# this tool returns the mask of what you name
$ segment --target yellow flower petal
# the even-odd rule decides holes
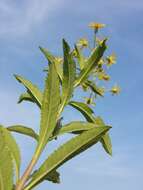
[[[98,23],[94,22],[93,22],[89,24],[89,27],[96,30],[100,29],[106,26],[105,25],[105,24]]]
[[[104,70],[100,71],[102,72],[98,72],[98,79],[101,80],[109,81],[110,80],[110,76],[106,74]]]
[[[116,56],[117,55],[113,54],[111,55],[106,58],[107,62],[107,65],[110,66],[116,63]]]
[[[82,38],[78,41],[77,45],[83,47],[88,47],[88,40],[86,38]]]
[[[119,86],[115,85],[116,86],[113,86],[111,90],[110,90],[113,96],[114,95],[116,94],[116,95],[120,93],[121,90]]]

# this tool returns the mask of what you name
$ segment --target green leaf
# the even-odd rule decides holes
[[[79,111],[80,111],[81,114],[85,117],[88,122],[90,122],[94,123],[98,126],[105,126],[104,122],[103,121],[100,117],[96,117],[96,119],[93,115],[93,113],[92,109],[85,104],[81,102],[76,102],[72,101],[68,104],[70,105]],[[102,135],[101,141],[102,145],[106,152],[110,155],[112,155],[112,146],[110,137],[108,133],[106,133],[103,137]]]
[[[72,96],[75,77],[75,73],[76,69],[75,63],[73,59],[71,54],[70,53],[70,48],[66,41],[64,39],[63,41],[63,48],[64,56],[63,71],[63,75],[62,92],[61,103],[60,110],[59,112],[61,113],[65,105],[67,104],[71,97]]]
[[[5,128],[1,126],[0,125],[0,129],[2,136],[3,134],[3,138],[5,141],[5,143],[9,150],[15,163],[16,174],[17,178],[19,178],[20,166],[21,159],[20,156],[19,148],[15,140],[9,131]]]
[[[56,61],[55,57],[45,48],[39,47],[41,51],[44,55],[48,61],[50,63],[55,64],[55,67],[57,72],[60,79],[60,81],[62,81],[63,75],[62,69],[60,64]]]
[[[110,155],[112,155],[112,144],[111,139],[108,133],[107,133],[104,135],[103,136],[101,139],[101,143],[105,151]],[[101,118],[102,117],[96,117],[95,119],[95,123],[98,125],[105,126],[105,124]]]
[[[54,183],[58,183],[59,185],[60,181],[60,176],[59,172],[58,172],[55,170],[51,172],[43,178],[45,179],[43,180],[47,180],[50,181]]]
[[[112,156],[112,146],[111,139],[108,133],[107,133],[104,135],[103,136],[101,140],[101,143],[104,149],[108,154]]]
[[[21,94],[19,98],[18,103],[20,103],[24,101],[33,102],[31,103],[36,103],[38,107],[41,109],[41,104],[43,103],[39,101],[38,105],[36,101],[35,102],[35,98],[33,98],[31,94],[27,91],[26,93]]]
[[[85,81],[85,85],[87,85],[94,93],[99,95],[102,96],[103,96],[103,94],[100,88],[96,86],[96,84],[94,82],[87,80]]]
[[[55,61],[55,67],[59,77],[61,84],[63,80],[63,71],[61,63],[60,65],[59,62]]]
[[[87,79],[89,75],[92,71],[97,65],[102,56],[103,56],[104,52],[106,49],[107,48],[105,42],[106,44],[106,39],[95,49],[94,49],[91,55],[87,61],[84,68],[82,70],[77,79],[75,83],[75,86],[77,86],[81,84]]]
[[[94,118],[93,113],[94,113],[92,109],[86,104],[81,102],[71,101],[70,100],[69,105],[70,105],[75,108],[83,114],[83,116],[88,120],[86,121],[93,122],[94,120]]]
[[[80,69],[83,69],[85,65],[85,60],[84,56],[83,56],[81,51],[80,48],[78,48],[75,44],[75,50],[77,55],[77,59],[80,66]]]
[[[3,137],[3,133],[1,129],[0,131],[0,190],[11,190],[13,185],[13,165],[11,155],[9,150],[5,143],[5,138]]]
[[[42,99],[42,93],[38,88],[37,86],[32,84],[29,80],[27,80],[20,76],[16,75],[14,75],[17,80],[25,86],[28,91],[28,92],[32,97],[35,101],[39,107],[40,107]]]
[[[98,142],[103,134],[104,134],[111,128],[103,127],[97,127],[90,130],[86,131],[75,137],[70,140],[60,147],[53,153],[49,156],[47,160],[43,163],[39,169],[35,174],[33,177],[33,178],[25,188],[25,190],[29,190],[30,189],[39,183],[41,179],[42,179],[49,173],[58,168],[66,162],[74,157],[87,149]]]
[[[25,93],[21,94],[19,98],[18,103],[20,103],[24,101],[29,101],[33,103],[35,103],[35,101],[31,95],[27,92],[28,93]]]
[[[12,132],[20,133],[21,134],[26,135],[33,138],[38,141],[39,136],[38,135],[34,130],[28,127],[20,125],[15,125],[7,127],[8,130]]]
[[[59,185],[60,181],[60,173],[58,171],[54,170],[52,172],[48,173],[45,177],[41,179],[39,183],[41,183],[46,180],[49,181],[53,182],[54,183],[58,183]],[[30,180],[35,174],[38,170],[35,170],[31,175],[29,179]]]
[[[55,57],[45,48],[39,47],[39,48],[44,55],[45,57],[48,61],[50,63],[54,64],[55,60]]]
[[[45,87],[43,97],[41,111],[41,115],[40,130],[39,141],[37,149],[41,152],[45,146],[49,138],[52,134],[54,130],[55,126],[56,128],[57,117],[60,101],[60,88],[59,79],[57,73],[55,69],[55,65],[51,63],[49,66],[49,73],[45,83]]]
[[[87,122],[79,121],[73,121],[75,122],[71,122],[61,127],[56,135],[55,135],[50,139],[53,139],[59,136],[67,133],[71,133],[78,134],[84,131],[90,130],[91,129],[97,127],[96,124]]]

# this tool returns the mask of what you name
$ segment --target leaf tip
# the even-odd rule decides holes
[[[22,82],[20,80],[20,76],[16,74],[13,74],[13,75],[18,82]]]

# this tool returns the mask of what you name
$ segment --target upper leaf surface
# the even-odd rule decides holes
[[[5,145],[8,149],[11,154],[12,157],[15,163],[16,171],[16,175],[18,179],[19,176],[20,168],[20,164],[21,160],[20,155],[19,148],[15,140],[8,130],[6,128],[2,127],[0,127],[0,130],[1,134],[3,137]]]
[[[75,63],[70,53],[70,48],[66,41],[64,39],[63,42],[63,49],[64,55],[63,72],[63,76],[62,91],[61,104],[60,108],[60,112],[61,112],[66,104],[67,104],[71,97],[73,92],[74,86],[75,74],[75,70],[76,68]]]
[[[57,72],[60,79],[60,81],[62,81],[63,75],[62,69],[60,64],[56,61],[55,57],[45,48],[40,47],[41,52],[42,52],[48,61],[50,63],[54,64]]]
[[[68,133],[72,133],[79,134],[77,133],[81,132],[92,129],[93,128],[97,127],[96,124],[82,121],[74,121],[72,122],[71,122],[61,127],[56,135],[52,137],[52,139],[58,136]]]
[[[29,136],[35,139],[36,140],[40,139],[39,138],[38,134],[36,134],[36,132],[31,128],[25,126],[19,125],[15,125],[7,127],[8,130],[12,132],[16,132],[21,134]]]
[[[35,99],[36,103],[40,106],[42,99],[42,93],[38,88],[37,86],[32,84],[29,80],[23,78],[23,77],[16,75],[15,74],[15,78],[26,87],[31,96]]]
[[[83,69],[85,65],[85,59],[80,49],[80,48],[75,45],[75,50],[77,55],[77,59],[80,66],[80,69]]]
[[[13,180],[13,167],[11,155],[9,150],[7,146],[6,148],[4,141],[2,131],[0,131],[0,190],[12,190]]]
[[[103,135],[101,139],[101,142],[104,149],[109,155],[112,155],[112,144],[111,139],[108,133],[107,133]],[[98,125],[105,126],[105,125],[104,121],[100,118],[102,117],[96,117],[95,119],[95,123]]]
[[[39,142],[38,147],[42,152],[42,150],[46,144],[49,138],[52,134],[56,125],[57,120],[57,116],[60,102],[60,88],[59,79],[57,73],[55,69],[55,65],[51,63],[49,66],[49,71],[48,76],[46,79],[45,86],[42,103],[41,112],[41,116],[40,129]]]
[[[85,104],[81,102],[78,102],[72,101],[68,104],[70,105],[79,111],[80,111],[81,115],[82,113],[83,115],[86,119],[88,122],[92,122],[93,123],[97,125],[95,126],[105,126],[104,122],[103,121],[100,117],[96,117],[96,119],[94,115],[93,117],[93,112],[91,108]],[[112,145],[110,137],[108,133],[106,133],[106,134],[102,136],[101,141],[103,147],[108,154],[112,155]]]
[[[36,172],[31,181],[24,190],[28,190],[38,184],[41,179],[45,177],[48,173],[56,169],[66,162],[67,161],[71,159],[78,154],[79,154],[87,149],[99,141],[102,135],[106,133],[109,129],[110,128],[104,127],[97,127],[90,130],[86,131],[79,135],[73,138],[60,147],[53,153],[52,153],[46,161],[41,165],[40,169]]]
[[[82,102],[70,101],[69,104],[70,105],[75,108],[82,113],[87,120],[87,121],[92,122],[94,121],[94,118],[93,113],[94,113],[92,109],[86,104]]]

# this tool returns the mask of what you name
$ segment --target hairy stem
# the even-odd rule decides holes
[[[17,184],[15,190],[23,190],[24,186],[28,179],[34,167],[38,160],[41,153],[42,152],[38,149],[37,149],[33,157],[28,166],[23,175]]]

